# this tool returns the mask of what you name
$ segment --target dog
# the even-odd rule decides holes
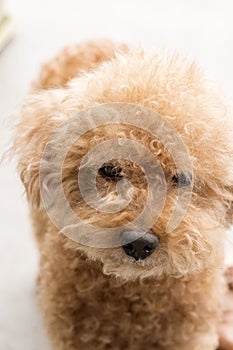
[[[233,138],[230,110],[219,88],[207,78],[196,63],[160,49],[151,54],[105,40],[84,43],[66,48],[56,57],[42,67],[40,75],[23,105],[16,131],[13,150],[18,157],[18,170],[26,191],[33,227],[40,251],[40,272],[38,280],[38,297],[44,317],[45,324],[54,349],[59,350],[125,349],[132,350],[150,349],[167,350],[213,350],[218,348],[218,327],[221,317],[223,296],[226,286],[224,280],[224,239],[226,229],[232,224],[233,178],[232,164]],[[134,224],[149,198],[148,177],[151,182],[154,207],[150,205],[139,225]],[[111,158],[118,141],[124,154],[134,144],[137,151],[129,156]],[[93,192],[89,188],[89,180],[95,182],[99,200],[91,201]],[[116,236],[120,243],[111,245],[112,232],[120,226],[120,232]],[[92,174],[90,162],[100,158],[104,159]],[[157,162],[147,178],[147,166],[152,166],[151,155]],[[187,198],[183,212],[181,201],[176,208],[178,197]],[[95,228],[95,233],[83,229],[83,222]],[[79,224],[69,221],[73,214],[80,218]],[[95,114],[107,122],[100,125],[95,121]],[[165,197],[158,193],[165,183],[167,188]],[[157,218],[152,224],[146,224],[154,214],[155,206]],[[79,189],[80,180],[85,186],[84,196]],[[170,132],[175,133],[176,142],[168,137]],[[79,180],[79,169],[87,168]],[[168,229],[171,216],[173,220],[173,229]],[[99,151],[99,145],[105,142],[106,148]],[[115,116],[120,116],[120,121],[111,123]],[[136,163],[135,158],[144,164],[143,168]],[[83,132],[75,142],[80,127]],[[64,197],[69,207],[63,207]],[[95,153],[84,156],[94,148]],[[60,173],[58,163],[63,166]]]

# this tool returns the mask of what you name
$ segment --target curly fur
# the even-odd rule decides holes
[[[22,116],[17,128],[14,149],[19,158],[18,169],[26,190],[31,209],[31,216],[41,255],[38,294],[47,329],[55,350],[100,349],[121,349],[140,350],[145,348],[163,350],[215,350],[218,345],[217,327],[221,313],[221,301],[224,290],[223,275],[223,250],[225,229],[232,223],[233,177],[232,165],[233,135],[229,109],[219,89],[207,79],[198,67],[177,55],[157,50],[151,56],[140,50],[130,50],[125,46],[107,42],[87,43],[65,49],[53,60],[44,66],[31,94],[26,99],[22,109]],[[165,207],[159,219],[151,230],[161,238],[157,251],[144,261],[133,262],[121,248],[102,249],[89,247],[74,242],[58,232],[46,214],[41,201],[39,183],[39,167],[44,148],[55,129],[70,117],[80,111],[96,105],[110,102],[121,102],[138,104],[149,108],[168,120],[181,136],[190,153],[195,176],[194,188],[189,209],[179,226],[170,234],[164,232],[176,194],[169,181],[175,172],[175,165],[163,145],[151,135],[125,125],[120,125],[110,129],[106,127],[88,132],[70,150],[66,157],[63,172],[63,184],[65,193],[74,211],[83,218],[103,227],[113,227],[129,221],[137,215],[146,199],[145,179],[137,167],[124,161],[120,163],[134,184],[134,199],[124,212],[118,214],[99,215],[83,201],[77,183],[75,170],[86,152],[101,141],[117,137],[141,140],[142,144],[156,154],[165,174],[169,189]],[[98,189],[103,195],[115,198],[115,185],[100,177],[96,179]],[[59,134],[52,147],[65,142]],[[49,170],[52,180],[54,168]]]

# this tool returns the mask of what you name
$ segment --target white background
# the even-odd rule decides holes
[[[229,0],[146,0],[142,1],[132,0],[103,1],[75,0],[6,0],[6,7],[18,23],[14,39],[0,55],[0,154],[6,149],[9,138],[9,132],[6,128],[6,118],[15,112],[27,91],[31,80],[35,78],[41,63],[51,57],[66,44],[73,43],[90,38],[109,38],[135,45],[139,45],[149,48],[153,46],[165,47],[177,50],[197,60],[213,78],[219,81],[228,97],[233,100],[233,91],[232,87],[233,77],[233,1]],[[0,167],[0,327],[0,350],[47,350],[48,347],[35,297],[35,281],[37,270],[38,257],[28,218],[26,201],[23,195],[23,189],[16,175],[14,163],[3,163]]]

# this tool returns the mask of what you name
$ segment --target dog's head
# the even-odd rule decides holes
[[[103,272],[126,279],[134,279],[138,277],[155,277],[163,275],[181,276],[200,271],[208,266],[218,266],[221,262],[223,250],[223,232],[231,222],[231,212],[233,177],[232,163],[233,137],[229,113],[221,94],[203,75],[197,67],[176,56],[169,56],[161,52],[147,57],[142,51],[117,57],[88,75],[72,80],[66,88],[41,92],[28,98],[23,109],[23,119],[19,126],[15,147],[20,156],[19,168],[31,205],[38,210],[46,210],[52,224],[73,240],[68,239],[67,246],[83,252],[94,262],[99,260],[103,265]],[[172,229],[168,229],[171,216],[173,220]],[[120,119],[111,120],[111,112],[116,118],[120,115]],[[69,206],[63,205],[64,199]],[[97,124],[92,115],[97,117]],[[135,112],[135,123],[132,119]],[[101,124],[102,116],[105,122]]]

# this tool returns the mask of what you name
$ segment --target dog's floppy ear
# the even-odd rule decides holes
[[[43,151],[50,137],[54,130],[62,121],[62,113],[61,100],[63,97],[62,90],[46,90],[37,94],[30,95],[25,101],[22,109],[19,123],[15,126],[15,131],[13,149],[13,154],[17,156],[18,164],[18,171],[25,188],[29,203],[35,209],[39,209],[41,206],[40,191],[40,181],[39,177],[40,163]]]

